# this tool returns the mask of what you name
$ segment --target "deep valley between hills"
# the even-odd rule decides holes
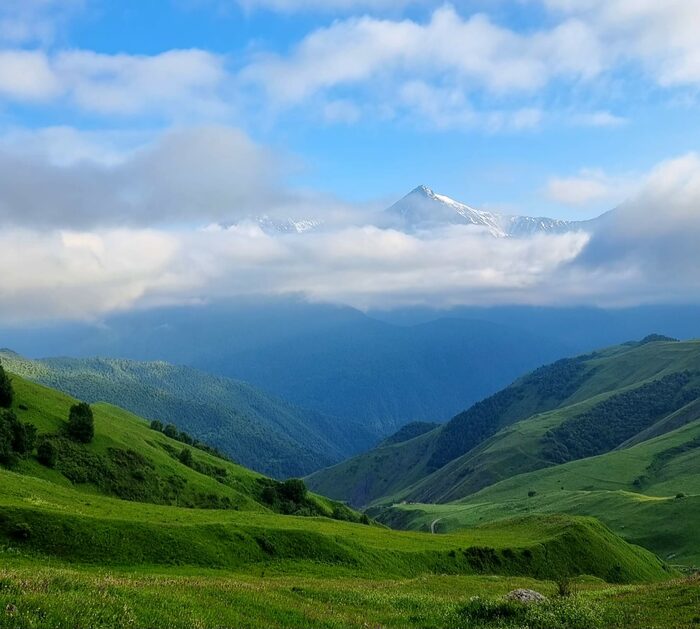
[[[564,359],[533,370],[444,423],[408,422],[394,434],[379,437],[359,421],[349,423],[293,406],[245,384],[160,362],[72,359],[30,360],[5,350],[0,385],[0,627],[512,627],[586,629],[601,627],[694,627],[700,620],[700,588],[694,568],[700,563],[700,343],[655,336]],[[270,470],[277,479],[243,466],[238,453],[259,442],[255,467]],[[543,594],[545,601],[530,605],[503,597],[522,588]],[[317,470],[302,480],[304,466],[289,467],[302,446]]]

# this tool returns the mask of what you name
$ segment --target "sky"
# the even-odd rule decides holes
[[[700,0],[467,0],[450,2],[415,0],[3,0],[0,15],[0,264],[11,269],[0,282],[0,320],[99,318],[111,312],[174,303],[194,303],[252,293],[293,294],[365,308],[418,304],[447,306],[464,303],[583,303],[609,306],[697,299],[700,189]],[[381,227],[373,216],[420,184],[484,210],[582,221],[619,208],[598,235],[569,234],[503,242],[454,226],[415,235]],[[247,219],[262,215],[320,220],[325,227],[310,234],[272,236]]]

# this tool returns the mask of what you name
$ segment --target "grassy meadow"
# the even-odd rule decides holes
[[[55,467],[42,465],[33,454],[0,471],[0,628],[123,627],[511,627],[585,629],[612,627],[691,627],[697,621],[698,583],[643,548],[628,543],[594,518],[555,514],[519,514],[514,518],[454,527],[453,532],[437,534],[419,531],[397,531],[363,518],[342,505],[310,493],[296,504],[268,500],[282,485],[193,446],[190,459],[182,457],[183,444],[150,427],[147,421],[108,404],[94,404],[95,436],[90,444],[75,444],[61,435],[73,398],[13,376],[15,414],[38,428],[39,439],[52,439],[60,451]],[[528,607],[502,599],[505,593],[520,587],[534,588],[548,597],[548,602]]]

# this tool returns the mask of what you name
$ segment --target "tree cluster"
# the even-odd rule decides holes
[[[660,379],[628,391],[611,396],[583,413],[564,422],[559,426],[547,432],[543,438],[544,451],[545,457],[556,464],[601,454],[613,449],[659,420],[700,396],[700,391],[688,387],[692,374],[686,371],[668,375]]]
[[[13,465],[18,459],[26,456],[32,452],[35,446],[37,432],[34,425],[21,422],[10,408],[14,399],[14,392],[11,380],[0,364],[0,464],[7,466]]]
[[[150,424],[151,429],[161,433],[170,438],[219,458],[230,462],[231,459],[217,449],[194,438],[186,432],[179,430],[173,423],[165,424],[158,420],[153,420]]]

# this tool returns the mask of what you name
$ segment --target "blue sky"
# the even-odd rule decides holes
[[[473,205],[568,218],[591,216],[624,199],[628,191],[617,179],[636,179],[660,161],[696,149],[699,139],[697,81],[683,79],[666,86],[654,63],[667,51],[641,49],[636,58],[608,62],[588,76],[585,49],[570,52],[575,69],[517,89],[489,90],[480,77],[469,74],[455,78],[450,62],[422,68],[413,75],[410,67],[384,73],[379,63],[361,80],[340,82],[289,103],[278,103],[278,96],[251,82],[229,86],[216,96],[231,107],[229,112],[210,114],[153,110],[139,115],[106,114],[60,101],[8,102],[1,119],[6,128],[69,125],[78,129],[157,129],[181,124],[224,123],[243,129],[254,140],[295,157],[299,163],[291,182],[354,202],[388,202],[422,182]],[[53,22],[50,34],[12,42],[14,48],[45,51],[51,56],[66,50],[84,50],[112,56],[120,54],[154,56],[173,50],[198,50],[217,55],[230,78],[247,69],[259,55],[274,54],[282,65],[305,39],[335,24],[352,24],[362,17],[391,26],[407,20],[425,28],[437,11],[449,7],[464,24],[480,14],[506,33],[525,37],[550,32],[568,21],[581,21],[604,40],[605,26],[592,8],[591,13],[552,10],[545,2],[457,2],[450,5],[419,0],[399,9],[381,9],[403,3],[338,2],[339,9],[323,8],[323,2],[250,2],[243,7],[234,0],[155,0],[147,2],[96,0],[57,2],[30,0],[24,3],[10,1],[5,18],[12,19],[12,4],[36,5],[37,18]],[[414,80],[464,99],[445,112],[426,113],[391,99],[402,86]],[[593,171],[604,177],[609,191],[570,203],[547,190],[551,179],[575,178]],[[511,118],[521,110],[531,110],[533,119],[523,124],[482,120],[496,114]],[[652,29],[659,18],[652,13],[636,17],[642,29]],[[338,120],[331,120],[322,108],[340,101]],[[461,121],[462,109],[475,109],[475,121]],[[493,65],[501,69],[518,59],[515,54]],[[377,99],[371,95],[381,82],[388,93]],[[446,98],[445,93],[435,93],[435,101]],[[640,31],[639,39],[654,36]]]
[[[28,242],[18,276],[0,289],[8,317],[25,315],[39,304],[57,316],[80,317],[135,307],[227,297],[259,288],[366,307],[418,303],[642,303],[688,294],[687,281],[666,295],[667,283],[647,281],[662,258],[635,258],[660,221],[689,236],[698,222],[694,193],[699,176],[700,0],[394,0],[5,0],[0,6],[0,219],[9,248]],[[499,244],[469,239],[472,258],[463,253],[466,241],[458,233],[399,234],[379,228],[371,216],[420,184],[483,209],[569,219],[592,218],[624,202],[614,247],[609,241],[594,248],[579,238]],[[215,236],[211,226],[238,224],[261,214],[323,221],[325,232],[301,241],[238,228]],[[39,297],[50,266],[59,258],[62,281],[87,297],[69,305],[75,295]],[[595,280],[571,265],[587,247],[609,257],[595,262]],[[690,247],[668,268],[691,268]],[[650,233],[637,233],[634,247],[627,235],[642,224]],[[591,290],[571,288],[572,276]]]

